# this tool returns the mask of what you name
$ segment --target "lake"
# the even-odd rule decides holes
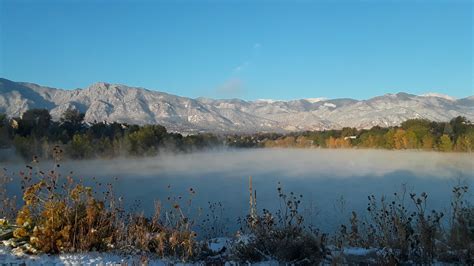
[[[61,163],[60,171],[66,176],[71,170],[76,178],[83,178],[86,183],[94,186],[93,178],[103,184],[111,181],[117,194],[124,197],[126,208],[152,213],[155,200],[159,200],[167,207],[178,201],[191,216],[203,218],[209,212],[208,203],[222,203],[215,208],[214,214],[220,217],[221,226],[230,231],[238,229],[237,218],[248,214],[249,206],[249,176],[252,176],[253,187],[257,192],[257,204],[259,209],[266,208],[272,210],[279,208],[280,204],[277,192],[278,183],[282,185],[284,191],[303,196],[301,209],[305,217],[306,222],[314,224],[325,231],[333,231],[342,223],[347,221],[352,210],[357,211],[361,215],[365,214],[369,195],[392,197],[394,192],[401,192],[403,185],[408,193],[428,192],[428,208],[448,212],[452,187],[460,182],[474,188],[474,156],[470,154],[411,151],[357,150],[302,149],[243,149],[237,150],[213,151],[174,155],[162,155],[151,158],[98,160],[90,161],[71,161]],[[23,164],[8,163],[1,166],[7,168],[9,175],[16,177]],[[15,185],[9,188],[9,193],[19,193],[19,186]],[[40,168],[47,169],[53,163],[45,162],[40,164]],[[468,201],[473,202],[474,197],[472,191],[467,196]],[[197,192],[190,194],[190,188]],[[187,202],[192,199],[191,207]]]

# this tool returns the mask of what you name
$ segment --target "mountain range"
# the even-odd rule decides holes
[[[157,91],[123,85],[98,82],[84,89],[66,90],[41,86],[33,83],[17,82],[0,78],[0,112],[10,117],[17,117],[27,110],[34,108],[44,108],[50,110],[53,119],[58,119],[65,110],[72,108],[84,113],[86,122],[102,121],[135,124],[161,124],[171,131],[184,132],[280,132],[313,130],[336,129],[344,127],[369,128],[373,126],[395,126],[408,119],[415,118],[424,118],[434,121],[447,121],[457,116],[464,116],[474,121],[474,96],[458,99],[444,95],[433,93],[422,95],[415,95],[406,93],[388,94],[365,100],[358,100],[346,98],[336,99],[315,98],[285,101],[271,100],[246,101],[239,99],[230,99],[188,98]]]

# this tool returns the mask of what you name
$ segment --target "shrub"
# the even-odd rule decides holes
[[[469,204],[464,198],[468,190],[468,186],[463,185],[459,185],[454,187],[452,191],[453,195],[451,206],[452,214],[450,224],[449,236],[448,243],[450,251],[454,251],[456,259],[464,260],[467,263],[473,263],[474,249],[474,207]]]
[[[55,147],[55,165],[51,171],[45,172],[40,170],[34,171],[37,163],[36,159],[32,162],[32,166],[27,166],[27,171],[21,173],[24,204],[16,215],[16,228],[13,235],[17,242],[25,241],[33,247],[29,252],[41,252],[52,254],[63,252],[79,252],[117,250],[128,253],[145,252],[153,252],[160,256],[185,260],[192,259],[199,248],[195,241],[196,233],[191,230],[192,222],[183,213],[179,205],[175,204],[172,210],[166,212],[166,219],[161,219],[161,205],[157,202],[155,215],[151,218],[147,218],[140,214],[126,214],[121,204],[121,198],[117,201],[114,195],[112,184],[108,184],[102,198],[97,197],[92,188],[78,182],[71,176],[63,178],[59,172],[59,158],[62,152],[59,147]]]
[[[249,241],[241,241],[236,245],[234,253],[239,260],[252,262],[266,260],[277,260],[281,262],[312,264],[316,264],[322,261],[326,256],[328,252],[326,246],[326,237],[317,231],[306,230],[303,224],[303,218],[300,214],[298,209],[301,203],[302,196],[297,196],[291,192],[289,196],[283,193],[281,186],[278,186],[278,194],[282,208],[273,214],[268,210],[263,209],[263,214],[259,215],[251,208],[256,208],[256,198],[250,193],[251,210],[246,220],[246,225],[249,230],[250,236]]]

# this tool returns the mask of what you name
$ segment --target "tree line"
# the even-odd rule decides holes
[[[177,152],[216,147],[219,143],[217,137],[211,134],[200,134],[184,136],[180,134],[169,132],[162,125],[146,125],[142,126],[119,123],[96,122],[89,124],[84,122],[84,114],[74,109],[69,109],[64,112],[58,121],[53,121],[48,111],[44,109],[32,109],[27,111],[20,117],[9,119],[4,114],[0,114],[0,148],[13,148],[17,154],[26,159],[30,159],[35,156],[48,159],[53,155],[52,150],[56,147],[60,147],[62,156],[73,159],[81,159],[101,157],[109,158],[128,155],[137,156],[151,156],[163,152]]]
[[[447,152],[455,151],[458,152],[471,152],[474,148],[474,125],[464,117],[459,116],[454,118],[448,122],[436,122],[423,119],[411,119],[404,122],[399,126],[386,128],[375,126],[370,129],[364,129],[360,130],[347,127],[340,130],[312,131],[290,134],[279,137],[275,139],[265,141],[261,146],[268,147],[297,147],[350,148],[354,147],[363,148],[394,149],[398,150],[407,149],[432,150]]]
[[[17,154],[28,160],[35,156],[48,159],[52,157],[52,150],[56,147],[60,147],[64,157],[74,159],[81,159],[102,157],[109,158],[121,156],[152,156],[162,152],[183,152],[220,147],[247,148],[289,147],[304,148],[318,147],[325,148],[346,148],[415,149],[443,151],[471,152],[474,147],[474,125],[464,117],[457,117],[448,122],[435,122],[424,119],[413,119],[403,122],[400,126],[383,128],[378,126],[367,129],[345,128],[338,130],[310,131],[285,134],[267,133],[221,135],[206,133],[185,136],[178,133],[169,132],[162,125],[131,125],[123,123],[110,123],[104,122],[84,123],[84,114],[74,109],[69,109],[64,112],[58,121],[54,121],[48,111],[44,109],[32,109],[27,111],[20,117],[8,119],[5,114],[0,114],[0,149],[13,148]]]

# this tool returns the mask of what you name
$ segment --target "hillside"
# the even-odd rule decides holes
[[[85,114],[85,120],[89,122],[99,121],[122,122],[137,124],[161,124],[173,131],[186,132],[242,132],[273,131],[277,132],[334,129],[345,127],[368,128],[376,125],[385,126],[395,126],[408,119],[417,118],[424,118],[434,121],[447,121],[457,116],[464,116],[474,121],[474,96],[458,99],[433,93],[421,96],[404,93],[388,94],[365,100],[316,98],[285,101],[262,100],[248,101],[237,99],[226,99],[222,100],[203,98],[195,99],[177,96],[157,91],[123,85],[100,82],[83,89],[68,90],[46,87],[31,83],[15,82],[5,79],[0,79],[0,112],[5,113],[10,117],[20,116],[25,111],[32,108],[44,108],[50,110],[54,119],[58,119],[63,112],[69,108],[78,109]]]

